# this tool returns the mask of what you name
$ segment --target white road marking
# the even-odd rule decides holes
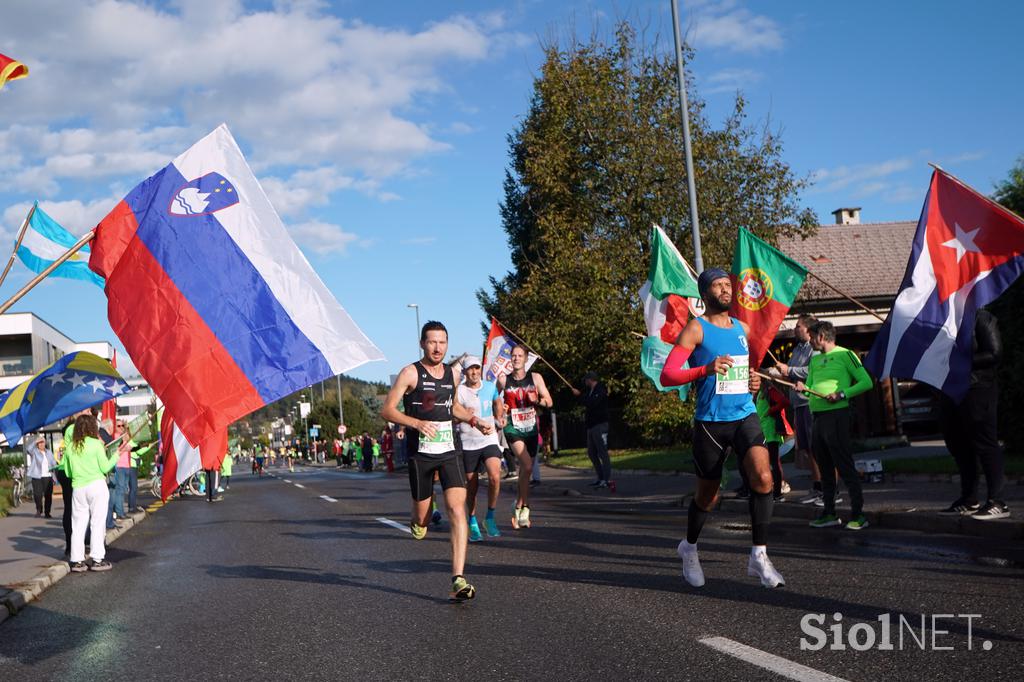
[[[294,486],[298,488],[303,488],[304,490],[305,486],[304,485],[297,483],[293,483]]]
[[[381,523],[411,534],[411,529],[405,525],[383,517],[379,517],[375,519]]]
[[[337,502],[338,500],[329,496],[325,495],[321,495],[320,498],[325,500],[329,502]]]
[[[288,483],[292,483],[292,481],[288,479],[281,479],[285,482]]]
[[[729,639],[722,637],[709,637],[697,641],[716,650],[775,673],[788,679],[804,682],[848,682],[843,679],[788,660]]]

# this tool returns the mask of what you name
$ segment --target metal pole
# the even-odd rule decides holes
[[[689,202],[694,250],[694,261],[697,271],[701,272],[704,268],[702,255],[695,182],[693,166],[686,88],[678,10],[678,0],[671,0],[672,15],[674,31],[680,111],[683,125],[684,145]]]
[[[419,305],[414,303],[415,304],[408,304],[407,307],[415,309],[416,321],[416,328],[417,350],[417,355],[421,354],[420,353],[420,326]]]
[[[38,206],[34,203],[25,218],[19,230],[15,245],[9,260],[0,276],[0,286],[4,282],[13,264],[25,234],[27,228]]]
[[[339,424],[344,424],[343,411],[343,406],[341,386],[340,375],[336,375],[337,387],[337,393],[339,412]]]

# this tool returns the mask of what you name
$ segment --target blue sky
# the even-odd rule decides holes
[[[28,63],[32,75],[0,90],[0,237],[9,241],[34,198],[76,234],[90,229],[124,193],[223,121],[230,126],[279,212],[318,273],[365,332],[389,358],[352,372],[363,379],[384,380],[413,358],[416,339],[414,312],[406,304],[419,303],[422,320],[441,319],[450,329],[452,351],[478,350],[482,343],[475,291],[510,268],[498,212],[509,134],[525,113],[541,57],[539,39],[610,28],[616,17],[628,17],[671,46],[670,2],[345,2],[206,0],[167,2],[8,0],[0,27],[0,52]],[[798,174],[816,180],[802,198],[826,224],[837,206],[862,206],[864,222],[917,219],[933,160],[986,193],[1024,152],[1020,134],[1024,95],[1013,80],[1024,66],[1017,33],[1024,22],[1024,6],[1014,3],[824,3],[705,1],[682,2],[686,33],[698,51],[692,67],[713,122],[728,113],[737,87],[748,97],[752,122],[769,120],[783,131],[786,159]],[[13,310],[35,312],[77,340],[116,340],[106,323],[104,295],[95,286],[53,279],[28,295]],[[2,292],[9,295],[30,276],[17,264]]]

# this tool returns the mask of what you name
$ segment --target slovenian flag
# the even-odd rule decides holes
[[[77,351],[65,355],[28,380],[16,386],[0,397],[0,428],[9,445],[13,446],[25,434],[130,391],[124,380],[108,361],[92,353]]]
[[[165,501],[186,481],[194,474],[203,469],[219,469],[228,447],[228,434],[226,428],[216,433],[198,446],[192,446],[174,422],[169,413],[165,410],[160,423],[161,451],[163,466],[161,481],[161,497]]]
[[[665,388],[660,382],[660,376],[666,359],[691,314],[698,317],[703,311],[703,304],[700,299],[696,281],[687,264],[672,241],[658,225],[652,227],[650,240],[651,252],[647,280],[639,292],[648,334],[641,347],[641,370],[652,382],[658,390],[664,392],[677,390],[681,398],[685,398],[688,391],[687,386]]]
[[[28,67],[19,61],[13,59],[0,53],[0,90],[2,90],[5,84],[9,81],[25,78],[29,75]]]
[[[201,444],[235,420],[311,384],[385,357],[378,348],[365,336],[312,269],[288,233],[225,125],[220,126],[160,171],[137,186],[97,225],[89,267],[106,280],[109,322],[143,377],[159,396],[190,443]]]
[[[997,203],[942,172],[935,170],[925,200],[902,284],[893,306],[864,363],[866,368],[878,377],[912,378],[940,389],[959,403],[970,387],[975,322],[978,309],[994,301],[1024,272],[1024,220]]]
[[[21,243],[17,249],[17,256],[26,267],[36,273],[42,272],[79,241],[79,237],[74,236],[40,208],[37,203],[32,209],[30,219]],[[85,246],[51,272],[52,276],[89,281],[103,289],[104,283],[103,279],[89,269],[90,248]]]

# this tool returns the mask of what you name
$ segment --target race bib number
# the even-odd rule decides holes
[[[743,394],[749,392],[749,356],[744,355],[742,356],[733,356],[734,363],[725,375],[720,374],[716,374],[716,394],[723,395]]]
[[[435,435],[428,438],[424,432],[419,432],[419,441],[418,452],[425,454],[442,454],[450,452],[455,449],[454,444],[452,421],[446,421],[444,422],[430,422],[435,428]]]
[[[515,408],[511,410],[511,418],[513,426],[517,431],[530,431],[534,429],[536,425],[536,410],[531,406],[530,408]]]

